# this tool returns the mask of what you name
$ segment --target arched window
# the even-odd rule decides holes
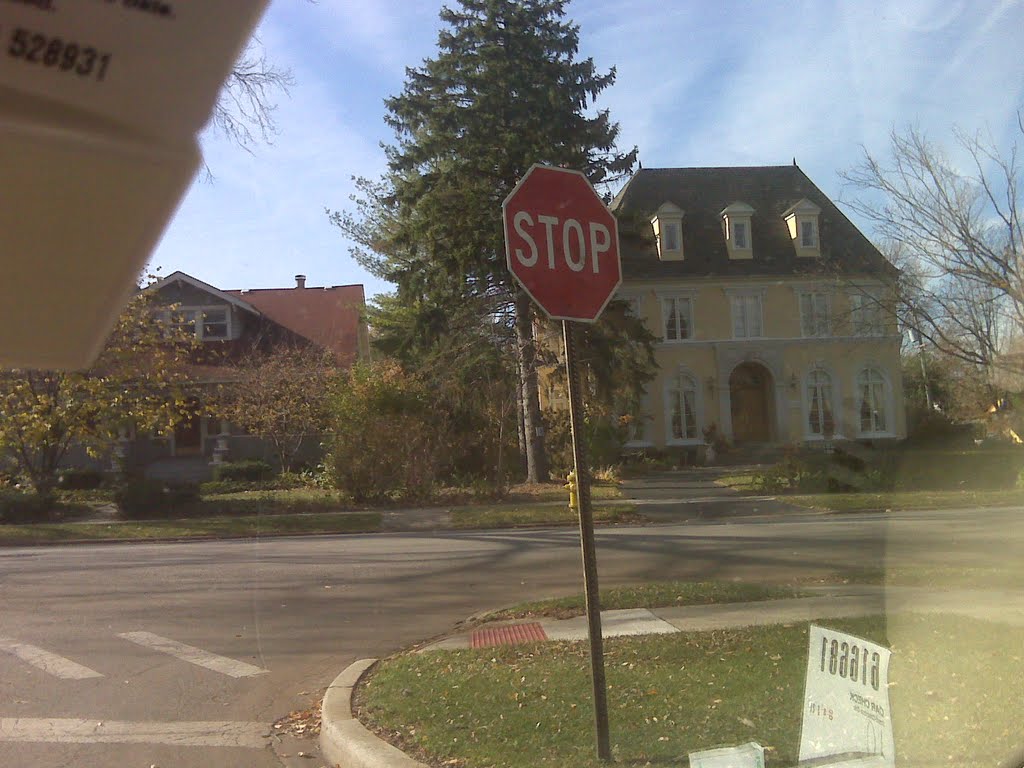
[[[832,384],[831,377],[825,370],[815,369],[807,377],[806,395],[807,409],[807,426],[808,434],[816,436],[831,437],[835,432]]]
[[[698,436],[696,406],[696,396],[697,392],[695,380],[687,374],[681,374],[672,381],[667,391],[670,429],[670,439],[675,441],[696,439]]]
[[[858,376],[857,381],[858,400],[857,404],[860,423],[860,432],[865,433],[875,433],[886,432],[888,423],[887,414],[887,383],[885,377],[875,368],[864,368]]]

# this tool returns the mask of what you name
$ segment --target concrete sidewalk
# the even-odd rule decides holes
[[[912,612],[952,614],[1024,627],[1024,597],[1014,591],[950,590],[936,591],[925,588],[877,587],[830,588],[820,596],[752,602],[601,611],[602,637],[702,631],[829,619]],[[587,639],[587,619],[583,616],[569,619],[514,620],[481,627],[468,632],[453,635],[421,648],[420,652],[484,647],[535,641],[571,641]],[[494,632],[495,627],[531,627],[527,632]]]

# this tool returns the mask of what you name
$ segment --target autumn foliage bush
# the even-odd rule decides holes
[[[337,388],[333,398],[334,433],[330,440],[326,467],[333,484],[350,495],[357,502],[396,499],[415,501],[428,498],[434,488],[440,468],[444,465],[443,448],[448,427],[446,412],[439,404],[432,388],[415,374],[405,371],[397,363],[386,361],[354,366]]]

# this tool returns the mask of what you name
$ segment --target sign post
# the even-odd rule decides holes
[[[585,604],[588,625],[598,758],[610,761],[611,757],[606,687],[594,529],[591,502],[591,486],[586,447],[583,432],[583,406],[578,367],[576,363],[577,329],[572,321],[562,320],[562,327],[565,352],[574,468],[578,485],[577,497],[584,579]]]
[[[610,761],[611,755],[595,541],[591,501],[591,487],[583,426],[583,401],[577,364],[578,322],[595,322],[621,282],[617,222],[581,172],[534,164],[502,204],[508,268],[526,292],[551,319],[561,320],[564,343],[574,468],[578,486],[577,496],[591,662],[597,753],[600,760]]]

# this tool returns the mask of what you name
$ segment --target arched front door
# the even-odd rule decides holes
[[[773,435],[772,425],[774,416],[773,380],[770,371],[759,363],[747,362],[735,367],[729,379],[729,386],[733,439],[736,444],[771,442]]]

